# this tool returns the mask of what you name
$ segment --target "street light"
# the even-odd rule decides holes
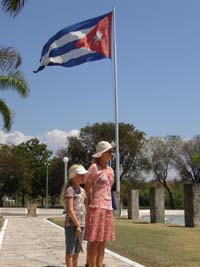
[[[64,180],[66,184],[67,181],[67,166],[69,159],[68,157],[64,157],[63,160],[65,166],[64,169],[64,175],[65,173]]]
[[[45,202],[46,206],[45,204],[46,208],[48,208],[48,168],[49,164],[48,159],[46,163],[45,162],[46,166],[46,204]]]

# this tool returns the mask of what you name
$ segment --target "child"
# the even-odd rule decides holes
[[[83,230],[85,226],[85,205],[86,195],[84,189],[80,185],[85,181],[85,175],[87,172],[83,166],[75,164],[69,168],[69,179],[65,187],[64,193],[66,210],[65,230],[66,246],[66,267],[77,267],[78,261],[78,256],[81,250],[82,250],[82,246]]]

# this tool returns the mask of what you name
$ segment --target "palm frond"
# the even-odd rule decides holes
[[[22,62],[21,57],[18,51],[11,47],[1,47],[0,45],[0,67],[1,71],[7,71],[13,69],[13,68],[16,69],[20,66]]]
[[[21,71],[17,70],[17,71],[9,73],[8,75],[4,75],[0,76],[0,90],[5,90],[10,89],[16,91],[20,94],[21,97],[27,97],[29,94],[29,90],[30,92],[29,86],[24,76]]]
[[[12,112],[2,99],[0,99],[0,112],[2,115],[4,123],[3,128],[4,130],[9,131],[11,129],[12,121]]]
[[[1,0],[1,5],[4,12],[10,14],[10,16],[15,17],[19,14],[22,9],[27,1],[28,0]]]

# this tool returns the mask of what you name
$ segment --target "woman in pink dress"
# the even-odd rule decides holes
[[[94,160],[88,171],[86,178],[86,182],[85,189],[87,195],[88,203],[88,208],[86,218],[86,224],[84,238],[86,240],[89,242],[88,253],[88,257],[89,267],[102,267],[106,242],[106,241],[110,241],[115,239],[114,227],[114,220],[112,204],[111,193],[111,188],[114,182],[114,174],[113,169],[109,167],[108,162],[112,159],[113,155],[113,145],[106,141],[102,141],[97,144],[96,149],[96,153],[92,156]]]

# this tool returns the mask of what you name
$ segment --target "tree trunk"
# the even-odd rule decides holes
[[[56,202],[56,195],[52,195],[51,198],[51,207],[55,207],[54,206]]]
[[[165,189],[166,188],[170,198],[170,201],[171,209],[174,209],[174,202],[172,193],[167,185],[166,187],[165,185]]]
[[[51,207],[55,206],[54,205],[54,199],[52,195],[51,197]]]
[[[165,187],[169,195],[170,201],[171,210],[172,209],[174,209],[174,202],[172,193],[166,182],[166,178],[162,180],[163,179],[159,179],[157,176],[159,182],[163,187],[164,185],[164,189]]]
[[[42,206],[43,208],[44,206],[44,198],[42,194],[42,204],[41,202]]]
[[[0,207],[3,207],[3,202],[4,204],[3,197],[3,196],[0,196]]]
[[[22,207],[25,207],[25,194],[26,193],[22,192],[22,200],[21,198],[22,203]]]

